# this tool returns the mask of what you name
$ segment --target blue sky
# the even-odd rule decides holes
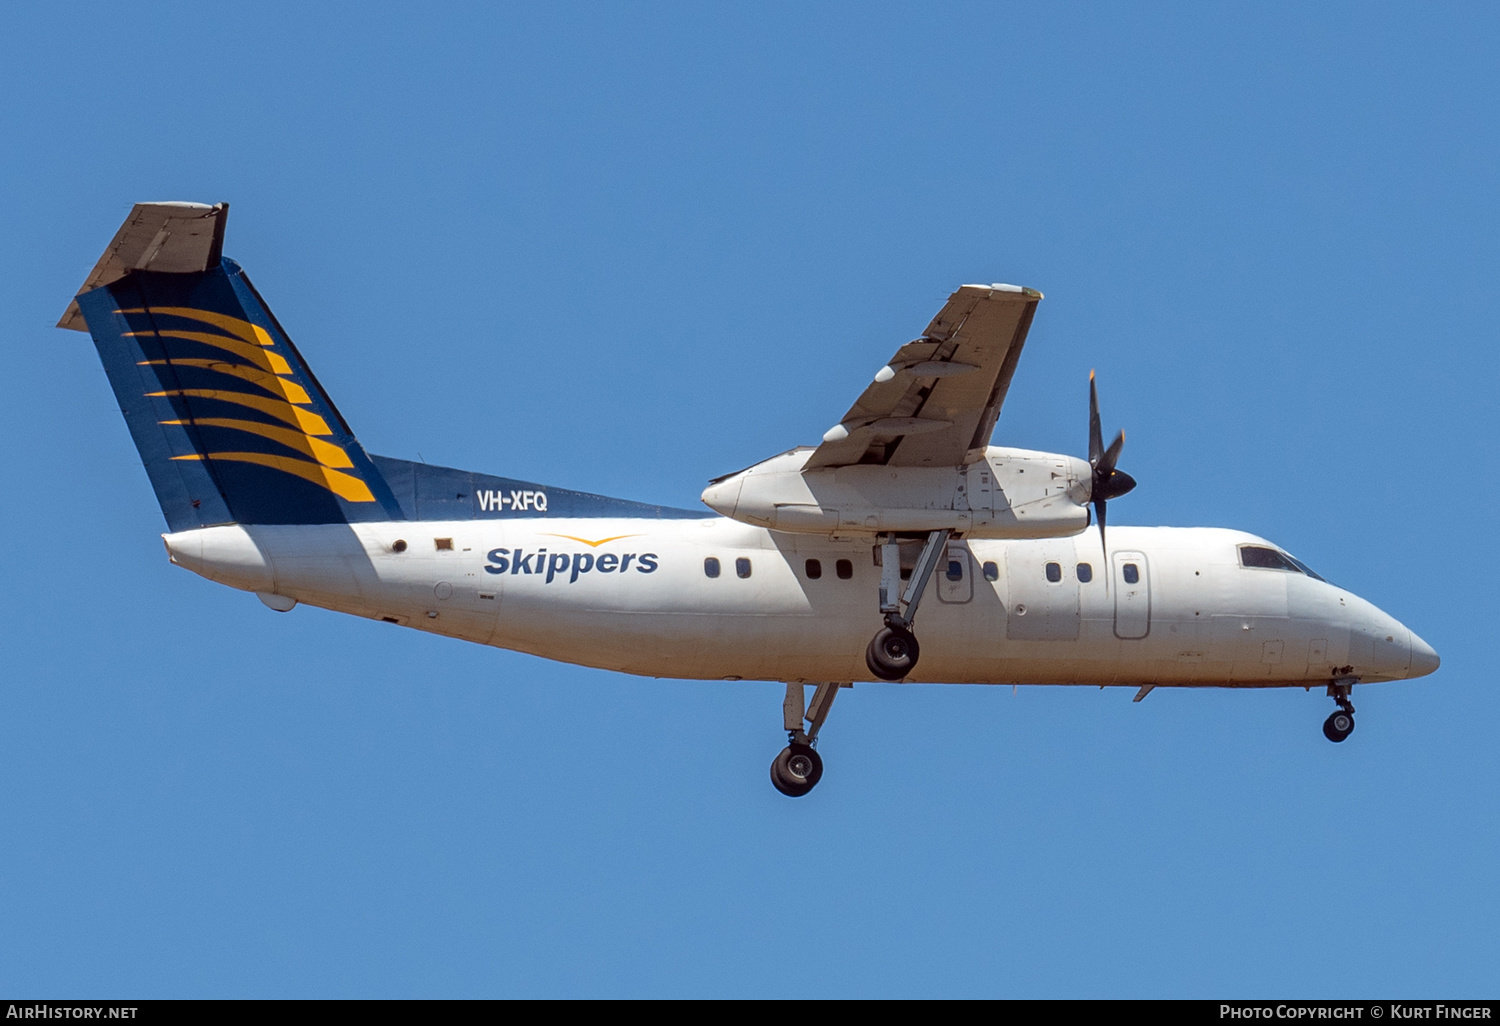
[[[0,596],[0,992],[42,996],[975,995],[992,996],[1494,996],[1500,959],[1500,761],[1495,750],[1496,484],[1497,74],[1492,50],[1500,19],[1489,5],[552,5],[523,7],[78,5],[10,10],[0,40],[0,300],[12,367],[0,425],[10,482],[0,524],[11,545]],[[1444,656],[1435,677],[1357,691],[1359,731],[1339,747],[1321,737],[1328,699],[1301,692],[1159,691],[1135,706],[1128,690],[860,686],[842,695],[822,739],[828,774],[808,799],[781,799],[766,778],[782,739],[777,684],[653,681],[576,668],[302,608],[283,616],[166,563],[160,514],[87,337],[51,328],[133,201],[230,201],[229,242],[370,451],[690,507],[709,478],[816,438],[961,281],[1016,281],[1046,292],[995,441],[1084,454],[1089,368],[1098,368],[1107,432],[1123,426],[1137,491],[1111,506],[1111,523],[1235,526],[1264,534],[1413,627]]]

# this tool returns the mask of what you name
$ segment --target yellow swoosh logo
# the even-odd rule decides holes
[[[215,312],[192,308],[155,306],[148,308],[117,309],[116,313],[126,314],[147,313],[173,316],[209,324],[253,344],[265,347],[274,346],[274,340],[264,329],[250,322]]]
[[[245,320],[211,311],[181,307],[151,307],[115,311],[122,314],[149,313],[192,320],[225,332],[227,336],[191,330],[162,330],[124,333],[128,336],[151,336],[184,339],[217,348],[246,361],[248,365],[203,358],[140,361],[142,366],[179,365],[200,368],[231,376],[272,394],[267,396],[221,389],[174,389],[145,393],[151,397],[178,397],[216,400],[254,409],[287,424],[289,428],[226,417],[192,418],[160,422],[175,425],[195,424],[239,431],[269,439],[312,458],[316,462],[261,452],[219,452],[172,456],[172,460],[209,460],[254,464],[299,477],[351,502],[376,502],[367,484],[359,477],[336,468],[354,469],[348,455],[341,447],[312,436],[334,434],[320,415],[302,408],[313,401],[303,386],[288,378],[294,372],[285,358],[270,350],[275,341],[264,328]]]
[[[290,458],[261,453],[247,452],[221,452],[170,457],[174,460],[212,460],[251,463],[295,475],[323,488],[350,502],[371,502],[376,501],[368,487],[360,478],[320,465]]]
[[[161,397],[180,396],[190,398],[212,399],[244,406],[257,410],[312,435],[332,435],[333,431],[319,415],[283,401],[244,393],[205,389],[180,389],[146,393],[147,397]]]
[[[592,548],[596,548],[607,542],[621,539],[640,536],[635,534],[629,534],[604,538],[596,541],[580,537],[561,534],[543,533],[547,536],[558,537],[579,542]]]
[[[352,468],[353,464],[345,451],[338,446],[301,432],[262,423],[231,418],[208,417],[183,420],[167,420],[158,423],[169,425],[193,425],[236,430],[260,436],[301,452],[325,466],[333,468]]]
[[[289,375],[293,373],[289,363],[280,355],[239,340],[204,332],[164,330],[155,332],[145,331],[124,333],[125,337],[153,337],[186,339],[214,347],[235,354],[255,365],[276,374]]]
[[[160,366],[186,366],[204,369],[232,376],[259,386],[276,396],[294,404],[311,405],[312,399],[302,387],[293,381],[253,368],[218,360],[177,358],[172,360],[155,360],[139,361],[137,365]]]

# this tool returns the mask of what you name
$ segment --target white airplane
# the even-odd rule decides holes
[[[163,537],[171,562],[286,611],[302,603],[562,661],[651,677],[783,681],[786,747],[771,764],[772,784],[786,796],[806,795],[823,775],[816,741],[839,689],[863,681],[1131,686],[1138,702],[1156,687],[1324,687],[1337,706],[1323,732],[1338,743],[1354,729],[1353,685],[1419,677],[1439,667],[1437,653],[1394,617],[1323,579],[1280,547],[1246,532],[1206,528],[1105,528],[1106,504],[1136,484],[1116,467],[1124,433],[1105,448],[1091,375],[1089,459],[989,445],[1041,293],[1005,284],[960,286],[918,339],[901,346],[817,447],[799,447],[713,481],[701,497],[711,511],[668,508],[367,454],[240,267],[221,254],[228,205],[137,204],[58,325],[91,333],[170,529]]]

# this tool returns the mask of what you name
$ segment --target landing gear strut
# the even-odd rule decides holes
[[[867,646],[866,663],[872,674],[883,680],[894,681],[903,679],[915,669],[920,653],[920,647],[913,632],[913,624],[918,607],[931,576],[946,548],[952,531],[946,529],[929,532],[903,594],[901,587],[899,542],[888,536],[881,541],[880,611],[883,615],[884,625]]]
[[[800,797],[808,793],[820,780],[823,772],[823,763],[816,749],[817,736],[827,716],[840,685],[836,683],[823,683],[818,685],[809,708],[804,708],[805,696],[802,683],[791,683],[786,686],[784,705],[784,723],[789,743],[771,764],[770,773],[772,784],[779,792],[790,797]],[[804,718],[809,729],[803,730]]]
[[[1350,694],[1353,684],[1357,683],[1357,678],[1339,678],[1328,685],[1327,694],[1336,701],[1340,708],[1328,717],[1323,726],[1323,732],[1329,740],[1336,743],[1344,741],[1352,732],[1355,726],[1354,715],[1355,710],[1350,699]]]

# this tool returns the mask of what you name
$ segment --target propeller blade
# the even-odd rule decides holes
[[[1089,445],[1089,462],[1096,470],[1104,452],[1101,425],[1095,381],[1095,373],[1092,369],[1089,376],[1090,384],[1090,412]]]
[[[1107,501],[1130,492],[1136,485],[1135,479],[1125,472],[1117,470],[1116,465],[1123,449],[1125,434],[1121,430],[1107,449],[1103,444],[1095,374],[1091,369],[1090,380],[1089,460],[1091,467],[1091,498],[1096,512],[1105,564],[1109,561],[1106,535]],[[1105,585],[1107,590],[1109,573],[1106,565]]]
[[[1112,474],[1123,447],[1125,437],[1122,429],[1117,435],[1095,468],[1096,473],[1101,479],[1106,479]]]

